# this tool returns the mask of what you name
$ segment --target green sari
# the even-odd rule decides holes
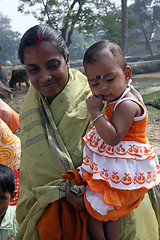
[[[65,197],[65,186],[66,180],[62,179],[61,175],[71,168],[77,168],[82,163],[82,151],[84,144],[82,139],[91,126],[90,116],[86,107],[86,100],[91,94],[86,77],[77,70],[69,69],[69,81],[63,90],[53,101],[49,106],[46,101],[33,86],[31,86],[25,100],[20,113],[21,140],[22,152],[22,156],[20,168],[20,195],[17,207],[17,220],[19,224],[19,230],[15,240],[39,240],[40,238],[37,228],[37,223],[48,205],[48,204]],[[149,198],[142,200],[142,209],[147,212],[146,204],[148,204],[149,215],[148,222],[152,221],[155,226],[154,232],[151,226],[145,224],[145,214],[139,214],[138,208],[129,216],[121,220],[121,239],[125,240],[144,239],[151,239],[155,240],[157,238],[143,238],[141,232],[140,235],[137,227],[138,225],[136,221],[137,217],[144,220],[144,225],[149,230],[151,236],[157,237],[158,231],[158,226],[155,214],[150,203]],[[83,194],[84,189],[72,183],[71,190],[79,194]]]

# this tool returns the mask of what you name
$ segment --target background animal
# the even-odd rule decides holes
[[[19,87],[21,90],[21,83],[24,82],[26,83],[26,87],[29,88],[30,85],[28,77],[26,72],[25,69],[19,69],[17,70],[12,70],[12,73],[11,78],[9,82],[9,86],[12,90],[16,90],[16,84],[19,83]]]

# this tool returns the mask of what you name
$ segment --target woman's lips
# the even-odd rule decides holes
[[[41,85],[41,88],[49,88],[56,84],[56,82],[51,82],[53,83],[44,84],[46,85]]]

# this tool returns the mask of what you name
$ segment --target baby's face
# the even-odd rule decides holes
[[[11,194],[8,192],[4,192],[2,188],[0,186],[0,224],[7,210],[9,204],[11,200]]]
[[[89,84],[92,91],[93,95],[97,96],[102,96],[103,100],[109,102],[113,101],[119,98],[125,90],[126,89],[129,78],[126,77],[126,66],[124,70],[114,56],[109,52],[104,50],[101,53],[98,57],[97,61],[93,63],[86,63],[85,62],[84,67]]]

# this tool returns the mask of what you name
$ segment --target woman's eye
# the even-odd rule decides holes
[[[28,72],[33,73],[37,72],[39,69],[38,67],[30,67],[32,68],[28,68]]]
[[[48,66],[48,69],[52,69],[50,70],[55,69],[56,69],[60,66],[60,62],[55,62],[53,63]]]

